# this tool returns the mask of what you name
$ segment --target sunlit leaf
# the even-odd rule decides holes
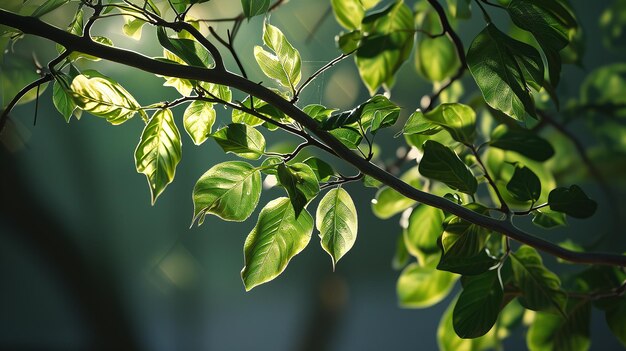
[[[403,232],[404,238],[407,249],[411,255],[419,258],[425,254],[433,254],[438,252],[437,239],[443,232],[443,224],[444,216],[443,211],[437,208],[421,204],[415,207],[409,216],[407,228]]]
[[[184,113],[183,118],[184,127],[186,131],[196,145],[202,144],[208,137],[211,132],[211,130],[216,118],[216,113],[212,105],[214,104],[198,100],[189,104]]]
[[[307,165],[303,163],[297,163],[290,165],[282,163],[277,166],[277,175],[280,185],[284,187],[288,194],[294,209],[296,217],[298,217],[307,204],[319,193],[319,184],[316,176],[312,169]]]
[[[254,55],[257,62],[264,73],[269,77],[275,80],[283,86],[293,91],[301,79],[301,60],[299,52],[292,46],[281,31],[268,23],[265,23],[263,33],[263,40],[265,45],[272,50],[273,54],[258,46],[254,47]]]
[[[477,351],[490,350],[495,348],[497,344],[496,332],[496,328],[494,328],[485,335],[481,337],[473,339],[462,339],[457,336],[453,326],[453,310],[456,303],[456,298],[454,302],[453,300],[442,316],[437,329],[437,341],[439,349],[443,351]]]
[[[270,0],[241,0],[244,15],[247,19],[255,16],[264,14],[269,10]]]
[[[211,136],[225,152],[231,152],[241,157],[254,160],[259,158],[265,153],[266,141],[262,134],[254,128],[244,124],[233,123],[218,130],[213,134]]]
[[[310,157],[302,161],[302,162],[310,167],[313,171],[317,177],[318,181],[323,182],[327,181],[334,175],[336,175],[336,173],[332,167],[327,163],[319,158],[315,157]]]
[[[101,75],[89,77],[83,74],[74,77],[70,87],[72,95],[77,106],[95,116],[105,118],[110,124],[117,125],[123,123],[134,116],[140,109],[139,103],[134,99],[132,95],[116,82],[111,79]]]
[[[56,108],[61,114],[68,123],[75,110],[77,106],[69,90],[69,86],[70,78],[64,75],[60,75],[53,85],[53,103]]]
[[[316,228],[320,231],[321,244],[325,251],[329,253],[334,267],[339,260],[350,250],[356,241],[358,225],[357,212],[353,202],[347,191],[342,188],[336,188],[330,190],[322,199],[318,206],[316,214]]]
[[[402,1],[398,1],[377,12],[367,15],[362,22],[362,32],[368,34],[362,38],[361,43],[356,52],[355,60],[361,77],[371,95],[374,95],[381,85],[392,87],[394,80],[394,76],[400,67],[409,57],[413,43],[413,32],[414,28],[412,12]]]
[[[177,165],[182,157],[182,146],[180,134],[174,122],[172,112],[168,109],[164,109],[156,111],[142,132],[141,139],[135,151],[135,159],[137,171],[146,175],[150,187],[152,200],[153,204],[168,184],[173,181]]]
[[[331,0],[331,3],[334,15],[338,23],[345,28],[351,30],[359,28],[363,19],[365,15],[365,10],[360,0]]]
[[[378,191],[374,200],[372,200],[372,211],[379,219],[387,219],[401,212],[415,204],[415,201],[404,196],[393,189],[388,187],[383,187]],[[416,168],[413,168],[402,175],[401,180],[416,188],[421,188],[421,183]]]
[[[180,58],[188,65],[202,67],[210,67],[212,64],[212,60],[211,56],[202,45],[194,40],[186,39],[172,38],[167,35],[164,27],[160,26],[157,29],[157,37],[160,44],[165,48]]]
[[[193,189],[194,213],[193,223],[197,220],[201,225],[206,214],[213,214],[225,220],[232,221],[243,221],[251,215],[258,203],[262,187],[260,171],[244,161],[229,161],[214,166],[201,176]]]
[[[270,281],[282,273],[291,259],[305,248],[310,240],[313,228],[313,220],[310,214],[304,209],[300,215],[296,217],[294,210],[290,203],[289,199],[282,197],[269,202],[260,213],[257,223],[246,239],[244,249],[245,265],[241,272],[242,280],[247,291],[263,283]]]
[[[565,214],[557,212],[547,211],[542,210],[538,210],[533,212],[533,218],[532,222],[536,225],[548,229],[560,226],[564,226],[567,225]]]
[[[425,120],[446,130],[452,137],[456,141],[469,145],[473,143],[476,133],[475,129],[476,119],[476,115],[473,109],[469,106],[458,103],[443,103],[422,116]]]
[[[567,306],[567,312],[566,316],[547,313],[537,313],[533,322],[530,326],[526,337],[527,345],[530,351],[586,351],[590,348],[589,331],[591,312],[591,305],[588,299],[569,299]]]
[[[429,307],[441,301],[449,294],[459,276],[454,274],[429,267],[421,267],[416,262],[406,267],[401,274],[397,282],[397,290],[398,300],[401,307],[410,308],[424,308]]]

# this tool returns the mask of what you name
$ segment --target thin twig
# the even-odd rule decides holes
[[[470,150],[476,159],[479,165],[483,171],[486,179],[495,193],[500,203],[500,210],[505,213],[509,214],[509,208],[501,194],[495,182],[489,173],[487,168],[484,164],[481,158],[479,153],[474,145],[466,145]]]
[[[50,74],[45,74],[45,75],[21,89],[16,95],[9,103],[0,116],[0,134],[3,131],[9,116],[9,114],[18,102],[31,90],[40,86],[41,85],[53,80],[53,76]]]
[[[302,85],[296,90],[292,99],[291,102],[294,103],[298,101],[299,95],[311,82],[321,74],[343,60],[344,59],[352,54],[356,49],[348,53],[343,53],[339,56],[330,61],[323,66],[306,79]]]

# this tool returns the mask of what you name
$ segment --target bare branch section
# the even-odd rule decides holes
[[[416,189],[350,150],[328,132],[320,129],[318,122],[313,119],[289,101],[265,87],[240,76],[227,71],[180,65],[158,61],[134,52],[98,44],[90,39],[73,35],[34,18],[19,15],[0,9],[0,24],[9,26],[26,33],[49,39],[62,45],[69,50],[78,51],[148,72],[161,75],[209,82],[228,86],[254,96],[272,105],[306,128],[341,159],[349,163],[365,175],[373,177],[407,197],[427,205],[439,208],[475,224],[503,234],[510,238],[566,260],[579,263],[611,265],[626,267],[626,256],[614,254],[579,252],[571,251],[527,233],[514,226],[510,220],[500,220],[481,215],[448,200]]]

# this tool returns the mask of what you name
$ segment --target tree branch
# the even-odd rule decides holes
[[[440,95],[456,81],[462,77],[467,67],[467,63],[464,46],[462,41],[451,25],[443,8],[437,0],[428,0],[429,3],[437,13],[441,23],[443,31],[453,43],[460,62],[460,66],[454,75],[451,77],[440,87],[433,94],[424,96],[421,101],[422,109],[426,112],[433,108],[434,103],[439,99]]]
[[[529,234],[515,227],[510,220],[500,220],[479,214],[441,197],[418,190],[356,154],[345,146],[328,132],[319,128],[319,123],[291,103],[269,89],[230,72],[161,62],[131,51],[107,46],[71,34],[43,22],[38,19],[19,15],[0,9],[0,23],[17,29],[27,34],[31,34],[49,39],[73,50],[97,56],[101,58],[152,73],[166,76],[197,80],[226,85],[252,95],[272,105],[309,130],[339,157],[353,166],[363,173],[380,181],[407,197],[427,205],[439,208],[464,219],[469,222],[503,234],[513,239],[555,256],[577,263],[612,265],[626,267],[626,256],[617,254],[574,252]]]

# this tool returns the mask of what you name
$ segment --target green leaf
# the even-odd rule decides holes
[[[5,108],[13,98],[26,86],[41,77],[37,72],[31,57],[23,57],[19,55],[6,55],[0,59],[0,93],[2,100],[0,107]],[[37,89],[32,89],[19,100],[18,105],[24,104],[37,99]],[[39,97],[43,94],[48,84],[42,84],[39,90]]]
[[[551,210],[566,213],[566,214],[575,218],[587,218],[593,215],[597,208],[597,203],[589,198],[578,185],[573,185],[568,188],[560,187],[551,191],[548,198],[548,202]]]
[[[565,316],[546,313],[537,313],[534,320],[530,325],[527,335],[527,345],[530,351],[585,351],[589,349],[590,345],[589,335],[590,335],[589,327],[591,314],[591,305],[589,301],[585,299],[571,299],[568,303],[567,315]]]
[[[289,200],[283,197],[269,202],[261,211],[256,225],[246,239],[244,247],[245,265],[240,273],[247,292],[256,286],[269,281],[273,279],[283,272],[291,259],[305,248],[310,240],[313,228],[313,220],[311,216],[305,209],[300,216],[296,216]]]
[[[72,82],[70,87],[72,95],[77,106],[95,116],[105,118],[110,124],[117,125],[123,123],[134,116],[140,109],[139,103],[134,99],[132,95],[116,82],[109,78],[101,75],[90,77],[82,74],[75,77]]]
[[[363,108],[361,116],[361,122],[364,128],[370,127],[371,134],[375,134],[380,129],[389,127],[394,125],[398,118],[400,111],[400,107],[395,104],[382,95],[376,95],[363,104]]]
[[[524,166],[516,165],[514,174],[510,181],[507,183],[506,187],[509,192],[516,200],[523,201],[537,201],[541,194],[541,184],[539,178],[528,168]]]
[[[527,31],[532,33],[542,49],[547,59],[550,81],[554,88],[558,83],[561,70],[561,60],[559,52],[567,46],[569,42],[569,29],[576,26],[576,22],[567,9],[561,2],[557,1],[519,0],[512,0],[509,4],[507,8],[513,22],[519,27]]]
[[[306,106],[301,110],[312,118],[320,122],[324,121],[330,117],[333,112],[338,111],[335,109],[329,109],[322,105],[318,104],[311,104]]]
[[[141,19],[130,16],[125,16],[125,23],[122,28],[124,34],[129,37],[135,40],[140,40],[142,33],[142,29],[146,21]]]
[[[359,28],[363,19],[365,15],[365,10],[360,0],[331,0],[331,3],[334,15],[338,23],[345,28],[351,30]]]
[[[440,351],[479,351],[496,349],[499,336],[497,336],[497,331],[495,327],[485,335],[481,337],[473,339],[462,339],[457,336],[453,326],[453,310],[456,302],[456,298],[455,301],[452,301],[444,313],[440,321],[437,331],[437,340]]]
[[[471,17],[471,13],[469,5],[471,0],[447,0],[448,8],[451,15],[455,18],[462,19],[466,19]]]
[[[135,161],[137,171],[146,175],[150,187],[152,200],[153,204],[169,183],[173,181],[175,174],[176,167],[182,156],[182,146],[180,134],[174,120],[171,110],[167,109],[163,109],[155,112],[152,117],[143,130],[140,141],[135,151]]]
[[[422,204],[415,206],[409,217],[407,227],[403,232],[406,248],[410,254],[420,259],[420,262],[424,261],[424,255],[433,254],[438,252],[437,239],[443,232],[443,226],[444,214],[440,209]]]
[[[201,176],[195,185],[193,192],[194,214],[192,225],[197,220],[199,225],[203,223],[206,214],[213,214],[226,221],[244,221],[250,216],[258,204],[262,187],[260,171],[244,161],[229,161],[214,166]]]
[[[247,97],[242,103],[243,106],[249,109],[252,109],[251,102],[252,100],[254,103],[254,110],[260,114],[267,117],[271,119],[278,120],[282,119],[283,115],[280,111],[263,101],[258,99],[251,99]],[[262,125],[265,121],[253,115],[243,111],[236,109],[232,109],[232,123],[242,123],[254,127]]]
[[[474,275],[481,274],[492,268],[499,262],[486,252],[485,246],[490,234],[488,230],[480,226],[471,223],[458,217],[454,216],[444,221],[444,231],[441,237],[442,256],[436,268],[465,275]],[[465,206],[480,214],[487,215],[489,210],[479,205],[474,204],[470,204]]]
[[[368,33],[361,39],[361,44],[357,50],[355,60],[361,77],[371,95],[374,95],[380,86],[384,85],[389,88],[393,85],[395,73],[408,58],[412,49],[414,28],[412,12],[402,1],[398,1],[379,11],[368,15],[362,20],[362,33]]]
[[[212,60],[211,56],[202,45],[194,40],[189,39],[169,38],[166,32],[165,27],[159,26],[157,28],[157,37],[160,44],[165,48],[177,56],[188,65],[200,67],[210,67],[212,64]]]
[[[401,274],[397,282],[397,294],[400,306],[406,308],[426,308],[438,303],[442,300],[449,294],[458,278],[455,274],[427,267],[421,267],[416,262],[406,267]]]
[[[60,79],[64,80],[62,83],[58,80],[54,82],[53,89],[53,103],[56,108],[61,114],[68,124],[77,106],[72,97],[71,93],[67,90],[69,79],[70,78],[63,75]]]
[[[213,107],[213,103],[211,103],[198,100],[193,102],[186,108],[183,118],[184,127],[186,131],[196,145],[201,145],[208,137],[211,133],[211,130],[216,118],[216,112]]]
[[[415,134],[422,135],[433,135],[438,133],[443,129],[435,124],[427,121],[422,111],[418,109],[413,113],[409,117],[403,129],[403,133],[406,135],[411,135]]]
[[[268,52],[259,46],[254,47],[254,56],[261,69],[268,77],[273,79],[283,86],[290,89],[293,93],[301,78],[301,60],[299,52],[289,43],[281,31],[268,23],[264,23],[263,40],[266,46],[271,49],[273,53]]]
[[[301,162],[307,165],[312,169],[316,176],[319,182],[323,182],[328,181],[331,177],[335,175],[336,173],[333,168],[329,164],[322,160],[316,157],[309,157]]]
[[[265,139],[261,133],[253,127],[243,124],[232,123],[218,130],[213,134],[211,136],[225,152],[231,152],[241,157],[254,160],[259,158],[265,153],[266,143]]]
[[[626,347],[626,299],[622,298],[616,298],[614,302],[613,308],[607,309],[605,312],[605,318],[608,325],[610,329],[613,333],[619,340],[624,347]]]
[[[339,128],[330,131],[330,133],[347,147],[351,149],[357,149],[363,138],[362,134],[358,131],[352,128]]]
[[[401,212],[415,204],[415,201],[404,196],[393,189],[388,187],[383,187],[378,191],[374,200],[372,200],[372,211],[374,215],[381,219],[387,219]],[[412,168],[400,177],[403,181],[414,187],[419,189],[421,187],[421,183],[419,179],[419,175],[416,168]]]
[[[244,16],[247,18],[251,18],[255,16],[264,14],[269,10],[270,0],[241,0]]]
[[[321,122],[320,128],[324,130],[332,130],[357,123],[361,118],[362,113],[364,105],[362,104],[357,107],[357,108],[337,114],[329,116],[329,117]]]
[[[626,28],[626,16],[624,16],[626,9],[626,1],[622,0],[613,1],[611,5],[606,7],[599,19],[599,25],[602,30],[602,36],[604,46],[610,49],[617,50],[624,49],[626,46],[626,31],[623,29]]]
[[[514,253],[510,254],[516,286],[521,290],[523,295],[520,298],[520,303],[528,309],[536,311],[557,311],[564,315],[567,299],[567,295],[561,288],[559,277],[547,269],[543,264],[541,257],[535,249],[529,246],[523,245]]]
[[[429,140],[424,143],[424,155],[419,165],[419,172],[424,176],[444,183],[453,189],[470,195],[475,193],[477,189],[477,181],[467,166],[463,163],[455,152],[449,148],[435,141]]]
[[[519,153],[531,159],[538,161],[546,161],[554,155],[554,149],[548,141],[540,137],[534,133],[528,130],[520,128],[512,128],[504,125],[500,125],[494,129],[491,138],[490,145],[500,149],[514,151]]]
[[[354,52],[359,46],[362,36],[360,31],[356,30],[351,32],[345,33],[341,33],[335,38],[337,47],[341,50],[342,53],[346,54],[350,54]]]
[[[290,165],[282,163],[277,166],[277,176],[280,184],[284,187],[288,194],[294,209],[296,217],[298,217],[307,204],[319,193],[319,184],[316,176],[312,169],[307,165],[303,163],[297,163]]]
[[[434,82],[440,82],[450,77],[457,71],[460,66],[460,62],[453,42],[446,35],[433,38],[422,33],[418,33],[417,38],[415,56],[415,66],[418,73],[427,80]],[[433,10],[427,9],[420,11],[416,17],[417,24],[422,31],[433,34],[439,34],[443,31],[438,14]],[[463,2],[467,0],[457,0]]]
[[[566,219],[563,213],[548,211],[544,211],[538,210],[533,212],[533,218],[532,222],[536,225],[543,228],[548,229],[555,228],[553,227],[563,226],[567,225]]]
[[[502,284],[497,270],[491,270],[476,276],[470,277],[463,281],[463,290],[457,301],[453,311],[453,326],[455,331],[458,336],[465,339],[481,337],[491,330],[497,320],[503,300],[504,294]]]
[[[476,115],[473,109],[469,106],[458,103],[445,103],[438,106],[434,109],[424,114],[424,119],[444,129],[451,135],[454,140],[467,145],[472,144],[475,138],[476,132]]]
[[[485,100],[489,106],[504,113],[517,120],[523,121],[526,112],[535,117],[535,108],[533,99],[529,92],[529,86],[538,87],[542,86],[543,81],[544,69],[541,57],[533,47],[513,39],[498,30],[493,24],[489,24],[473,41],[467,53],[467,61],[470,71],[482,93]]]
[[[30,16],[35,17],[40,17],[54,10],[71,1],[72,0],[47,0],[33,12]]]
[[[321,244],[323,248],[331,257],[333,269],[338,261],[350,250],[356,241],[358,225],[357,212],[349,193],[342,188],[336,188],[330,190],[322,199],[318,206],[316,214],[316,227],[320,233]]]

